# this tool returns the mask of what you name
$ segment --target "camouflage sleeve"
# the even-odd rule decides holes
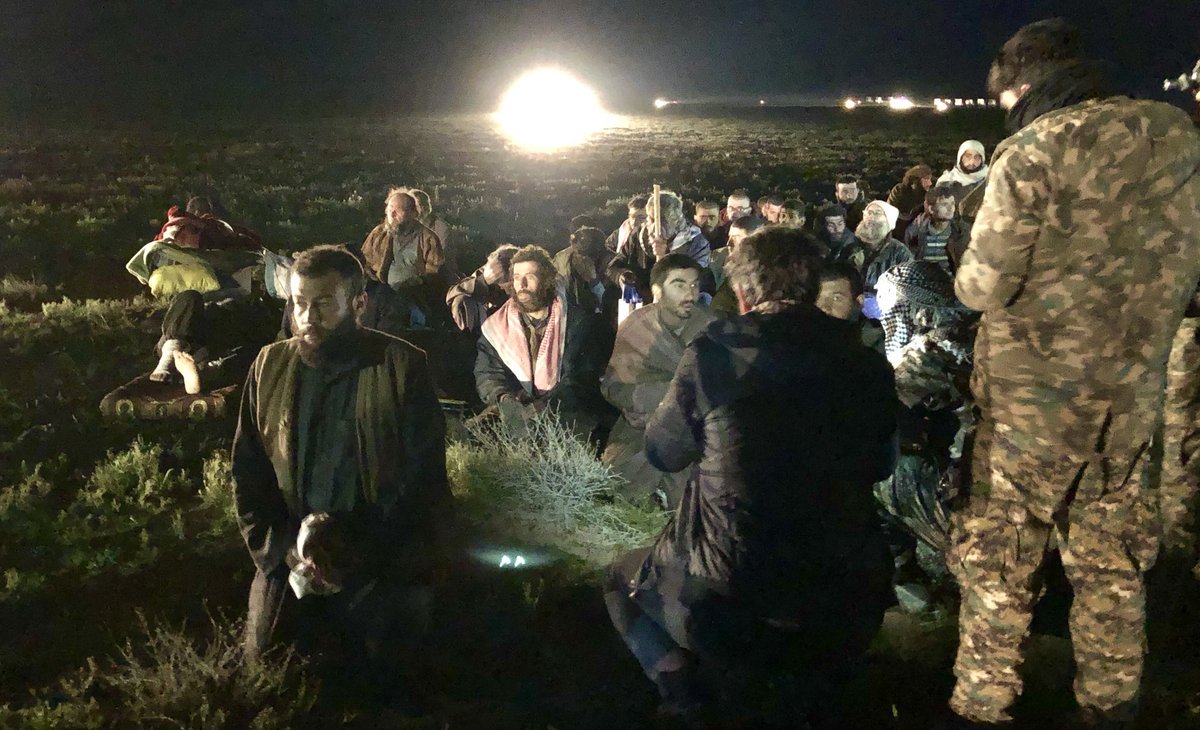
[[[1025,155],[1014,148],[998,158],[991,169],[982,206],[973,226],[969,243],[956,274],[955,289],[960,301],[975,310],[987,311],[1009,307],[1021,294],[1028,275],[1031,258],[1042,229],[1043,213],[1050,195],[1046,170],[1035,164]]]

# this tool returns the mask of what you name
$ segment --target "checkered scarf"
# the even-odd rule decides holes
[[[898,293],[897,302],[891,309],[882,314],[881,320],[885,333],[885,352],[890,359],[901,350],[914,336],[960,319],[966,313],[954,294],[952,279],[938,264],[926,261],[913,261],[898,265],[885,272],[881,278],[895,287]]]

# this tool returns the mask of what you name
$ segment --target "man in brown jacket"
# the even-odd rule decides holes
[[[385,219],[370,232],[362,244],[361,250],[368,267],[375,276],[407,299],[421,314],[414,313],[413,322],[418,324],[429,315],[441,313],[442,296],[446,289],[446,283],[442,274],[445,258],[442,241],[434,231],[420,222],[418,205],[414,196],[405,188],[392,188],[386,200]]]
[[[337,247],[319,246],[297,255],[290,280],[295,336],[261,349],[246,381],[232,455],[232,469],[239,526],[257,570],[250,591],[246,644],[248,655],[256,659],[267,646],[280,623],[288,624],[302,647],[328,638],[351,656],[371,657],[390,636],[419,634],[430,602],[428,573],[450,499],[445,468],[444,423],[423,352],[404,341],[357,325],[355,315],[364,305],[362,267],[352,255]],[[306,549],[301,523],[317,519],[337,538],[324,541],[327,550]],[[402,632],[390,631],[398,619],[405,624]],[[301,588],[306,579],[315,596]]]

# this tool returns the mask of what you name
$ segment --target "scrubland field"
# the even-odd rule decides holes
[[[284,650],[253,670],[242,663],[237,638],[252,567],[234,524],[227,452],[235,427],[231,420],[144,422],[103,420],[97,407],[102,395],[150,368],[163,305],[147,299],[123,263],[161,227],[167,207],[200,193],[217,199],[232,221],[259,231],[267,247],[286,253],[317,243],[359,241],[380,218],[387,187],[412,184],[426,190],[461,242],[463,268],[472,269],[498,242],[539,243],[554,251],[566,244],[566,224],[575,214],[591,213],[610,229],[624,216],[625,200],[658,182],[692,200],[719,199],[738,186],[757,196],[775,190],[813,202],[829,195],[836,173],[856,172],[880,198],[912,163],[948,168],[961,140],[974,136],[992,147],[1003,135],[995,112],[896,115],[877,110],[707,110],[704,118],[678,115],[632,119],[582,147],[546,157],[510,149],[481,116],[162,129],[8,127],[0,136],[0,727],[68,728],[97,727],[275,728],[353,724],[364,727],[451,728],[634,728],[651,726],[656,697],[608,624],[599,589],[603,565],[616,550],[648,541],[665,518],[610,499],[614,480],[578,443],[562,441],[550,460],[512,441],[473,439],[458,429],[448,455],[469,554],[442,577],[433,632],[419,660],[400,670],[387,697],[365,693]],[[944,718],[956,635],[952,600],[919,618],[893,610],[844,714],[847,727],[928,728]],[[1175,618],[1153,623],[1142,727],[1200,727],[1200,667],[1192,586],[1155,610]],[[1024,712],[1028,727],[1057,727],[1072,709],[1064,588],[1051,573],[1044,608],[1036,619]],[[500,569],[496,554],[529,555],[528,567]]]

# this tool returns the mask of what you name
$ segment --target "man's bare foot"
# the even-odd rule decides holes
[[[188,353],[180,351],[176,351],[173,355],[175,367],[180,373],[184,381],[185,392],[189,394],[198,394],[201,390],[201,385],[199,373],[192,355]]]

